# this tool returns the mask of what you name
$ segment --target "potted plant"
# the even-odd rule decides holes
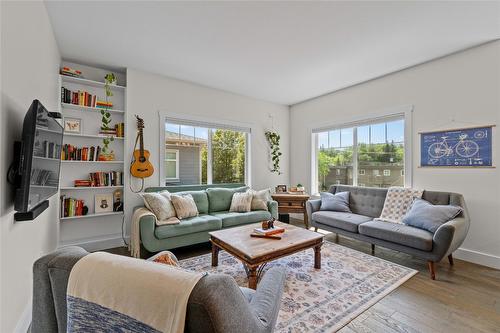
[[[109,134],[108,133],[115,128],[110,127],[112,119],[109,110],[108,102],[110,97],[113,96],[111,85],[116,85],[116,77],[113,73],[109,73],[105,75],[105,96],[106,105],[105,109],[101,110],[101,131],[107,135],[103,138],[103,144],[102,153],[98,159],[103,160],[109,161],[110,160],[114,160],[114,152],[109,147],[110,143],[114,141],[114,136]]]
[[[300,183],[296,185],[297,189],[297,191],[301,192],[305,192],[305,187],[301,184]]]
[[[282,154],[280,151],[280,146],[279,148],[280,140],[280,135],[275,131],[266,131],[265,136],[269,144],[270,148],[272,167],[271,172],[277,173],[279,175],[281,174],[280,167],[280,157]]]

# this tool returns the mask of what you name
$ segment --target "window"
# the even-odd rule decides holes
[[[313,130],[313,141],[317,147],[313,154],[313,192],[327,190],[329,186],[338,182],[347,185],[361,185],[369,187],[379,187],[386,188],[392,186],[405,186],[405,149],[409,148],[405,146],[405,120],[409,112],[404,113],[355,123],[348,126],[339,126],[338,128]],[[384,177],[380,177],[382,173]]]
[[[171,149],[166,149],[165,160],[165,175],[166,179],[170,181],[174,181],[179,179],[179,150]]]
[[[247,128],[179,119],[171,119],[166,117],[164,124],[164,139],[165,145],[163,165],[161,171],[162,186],[171,184],[184,185],[209,184],[247,183],[247,166],[249,162],[247,148],[251,130]]]

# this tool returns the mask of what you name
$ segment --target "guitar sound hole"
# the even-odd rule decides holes
[[[139,160],[141,162],[145,162],[146,160],[146,158],[144,157],[140,157]]]

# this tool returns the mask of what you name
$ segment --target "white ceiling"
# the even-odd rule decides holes
[[[116,2],[73,2],[45,1],[63,59],[123,68],[129,67],[156,73],[264,100],[289,105],[420,63],[500,37],[500,2],[408,2],[170,2]]]

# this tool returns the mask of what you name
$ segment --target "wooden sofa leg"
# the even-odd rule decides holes
[[[336,233],[335,240],[336,243],[340,242],[339,241],[339,235],[340,234]]]
[[[371,244],[371,254],[374,255],[375,255],[375,244]]]
[[[449,256],[448,254],[448,260],[450,265],[454,265],[454,261],[451,253]]]
[[[314,227],[314,231],[317,232],[318,231],[318,227]]]
[[[430,273],[431,279],[434,280],[435,280],[435,263],[431,261],[428,261],[428,266]]]

